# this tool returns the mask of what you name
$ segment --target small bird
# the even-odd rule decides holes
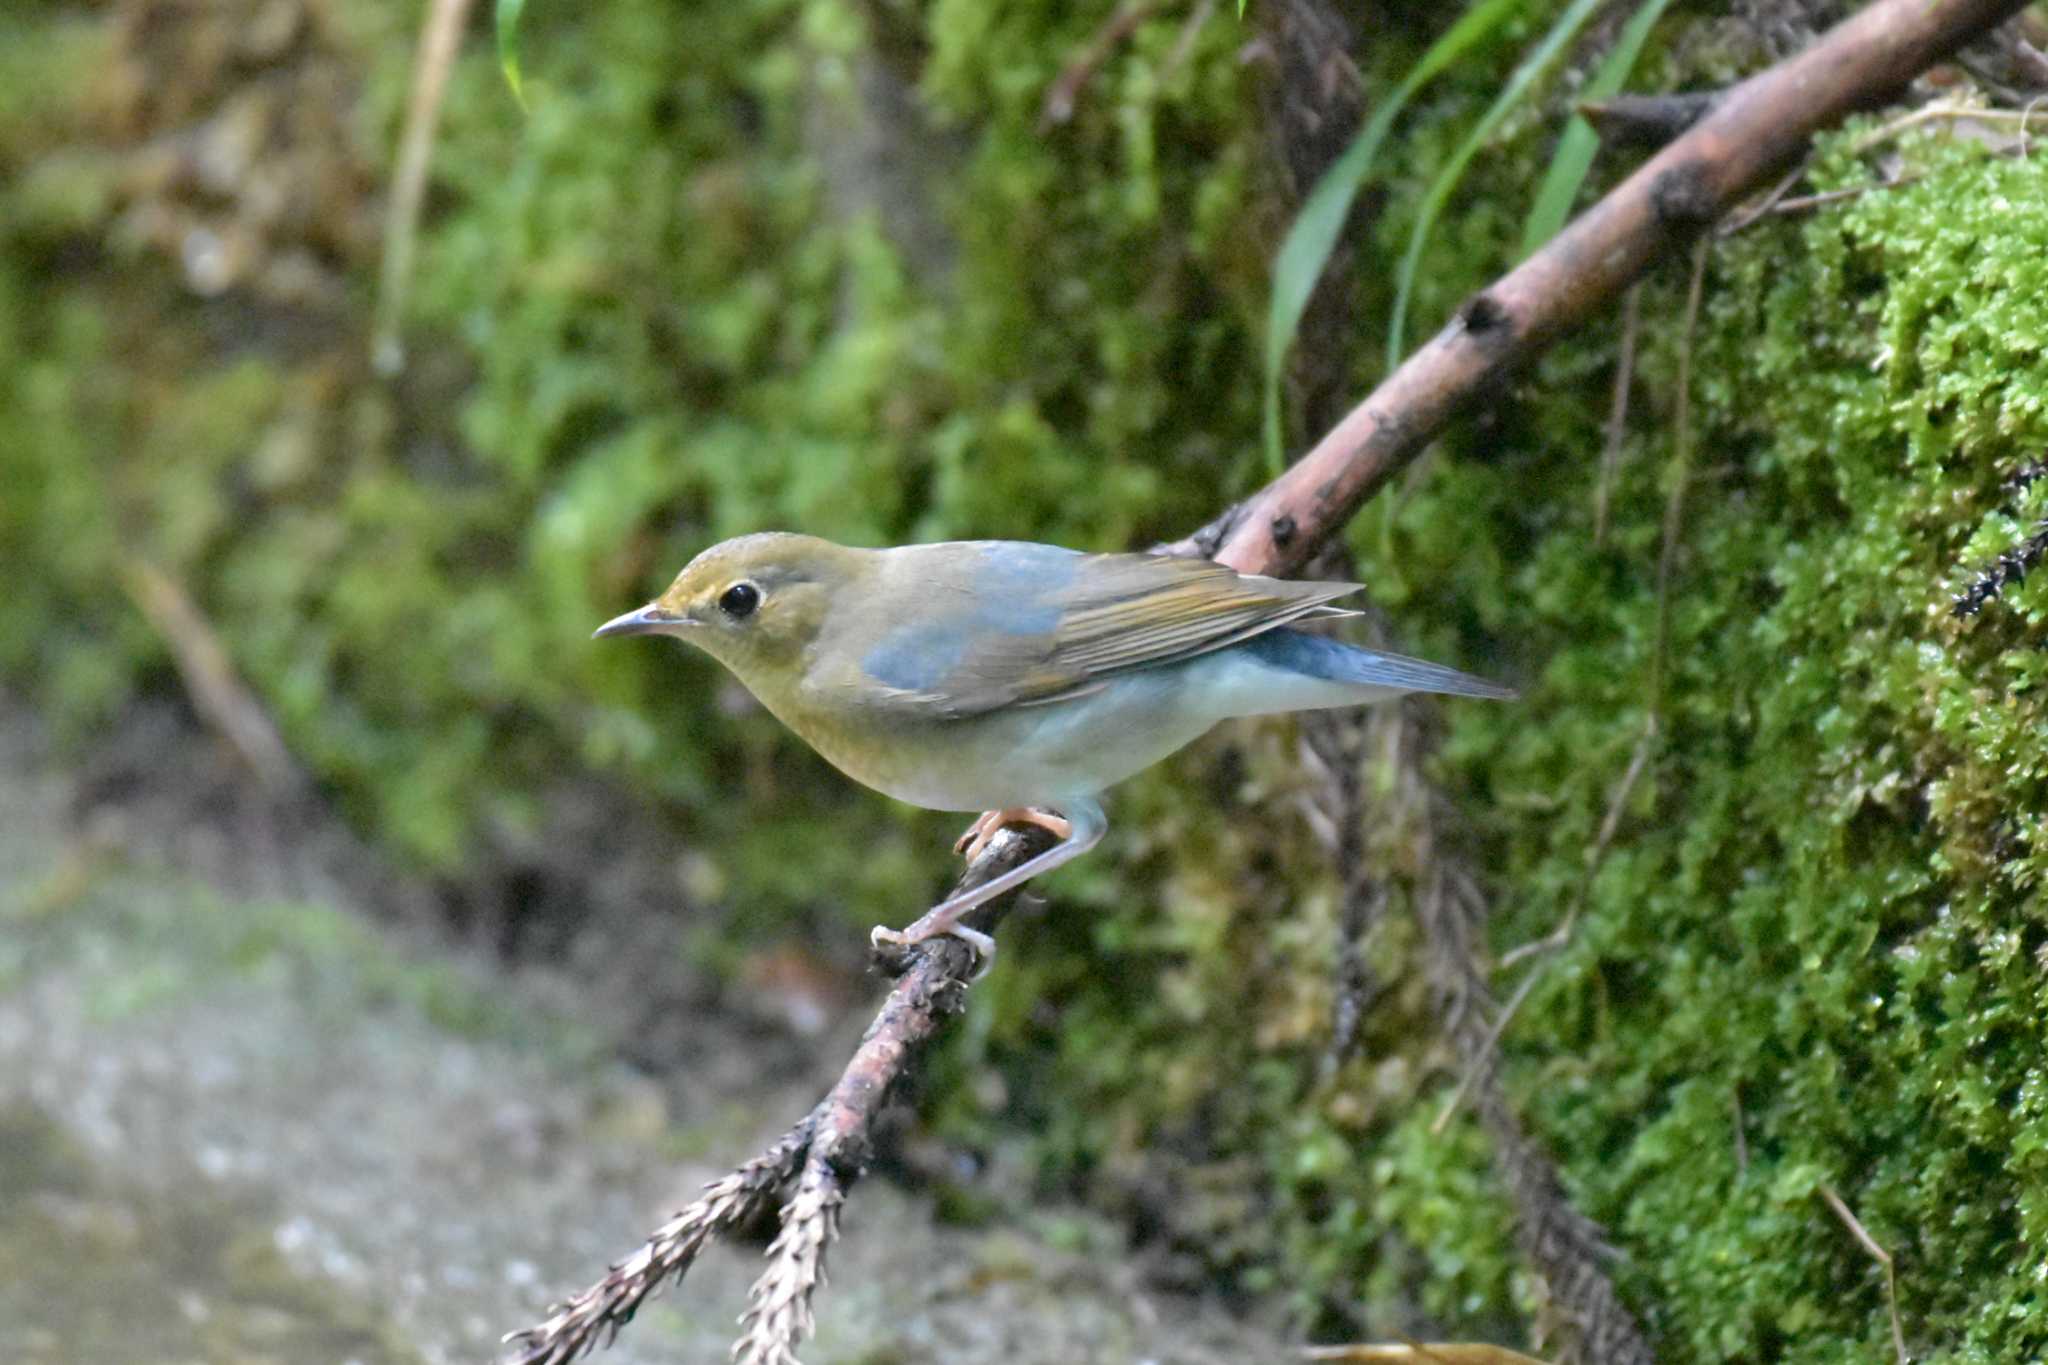
[[[992,957],[993,939],[959,922],[969,910],[1089,851],[1108,828],[1098,793],[1182,748],[1226,718],[1363,704],[1418,691],[1509,700],[1514,691],[1438,664],[1352,646],[1289,628],[1292,624],[1354,614],[1327,605],[1360,585],[1247,576],[1206,560],[1134,553],[1091,554],[1028,542],[970,541],[863,550],[791,533],[759,533],[730,539],[701,552],[655,601],[603,624],[593,637],[670,634],[700,647],[730,669],[763,705],[843,773],[902,802],[939,811],[984,811],[956,846],[971,859],[1006,823],[1039,823],[1062,841],[1016,868],[942,902],[902,932],[876,927],[874,940],[904,945],[951,933]]]

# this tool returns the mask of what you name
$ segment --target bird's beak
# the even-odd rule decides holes
[[[616,617],[600,626],[593,634],[593,639],[645,634],[661,632],[668,628],[689,625],[688,618],[672,613],[655,602]]]

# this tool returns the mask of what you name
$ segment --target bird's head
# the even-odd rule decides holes
[[[655,601],[603,624],[593,638],[665,633],[699,646],[735,672],[751,688],[802,667],[803,652],[818,635],[840,590],[855,585],[865,569],[866,553],[812,537],[787,533],[758,533],[727,540],[698,554]]]

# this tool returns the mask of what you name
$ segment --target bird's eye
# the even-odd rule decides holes
[[[750,582],[739,582],[727,588],[718,598],[717,605],[722,612],[734,620],[740,620],[749,616],[758,608],[761,598],[760,590]]]

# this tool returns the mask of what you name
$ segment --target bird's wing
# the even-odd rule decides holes
[[[1023,543],[977,542],[893,552],[906,557],[890,567],[891,599],[904,603],[903,618],[858,652],[864,694],[884,707],[931,717],[962,718],[1004,707],[1054,702],[1094,689],[1109,674],[1192,658],[1303,618],[1344,614],[1324,604],[1358,589],[1354,584],[1288,581],[1244,575],[1208,561],[1142,554],[1088,555]]]

